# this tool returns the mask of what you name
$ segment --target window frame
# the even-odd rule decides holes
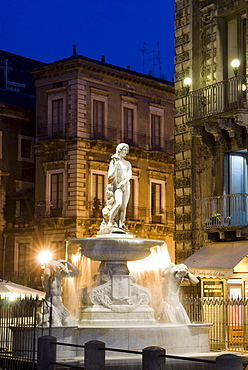
[[[165,200],[166,202],[165,195],[165,181],[154,179],[150,179],[150,197],[149,201],[150,207],[149,217],[152,223],[165,223],[165,211],[166,207]],[[160,193],[161,199],[161,213],[158,215],[153,215],[152,212],[152,184],[159,184],[161,187],[161,195]],[[160,222],[153,222],[153,216],[160,216]]]
[[[152,125],[152,116],[159,116],[160,118],[160,145],[159,143],[160,148],[157,150],[165,149],[165,143],[163,139],[165,136],[165,109],[163,108],[151,105],[149,107],[149,146],[152,150],[156,150],[154,145],[153,140],[153,135],[152,137],[153,132]]]
[[[49,94],[48,99],[48,133],[49,137],[54,138],[55,138],[62,135],[62,137],[65,133],[66,110],[66,99],[65,92],[61,92],[57,93]],[[63,121],[61,125],[62,127],[61,131],[57,132],[53,132],[53,105],[54,101],[59,101],[57,100],[62,100],[63,104]]]
[[[109,92],[107,91],[95,88],[91,88],[91,125],[90,136],[93,138],[98,138],[98,137],[97,133],[95,136],[94,129],[94,101],[98,101],[103,103],[103,129],[102,134],[99,138],[103,138],[107,136],[108,113],[108,98]]]
[[[63,217],[63,216],[65,212],[66,192],[66,173],[65,169],[58,169],[54,170],[47,170],[46,179],[46,212],[51,218],[51,203],[50,198],[51,200],[52,180],[52,175],[57,174],[62,174],[62,207],[61,216],[56,216],[59,217]]]
[[[98,175],[103,176],[103,194],[102,207],[105,205],[106,201],[106,196],[107,178],[107,171],[99,170],[95,170],[95,169],[90,171],[90,199],[89,203],[91,204],[91,208],[92,208],[93,200],[95,196],[94,194],[93,183],[93,175]]]
[[[135,145],[137,142],[137,104],[133,102],[122,100],[122,141],[130,145]],[[125,109],[129,109],[133,111],[132,134],[132,138],[130,141],[129,139],[125,137]]]
[[[30,136],[27,136],[18,134],[18,159],[16,160],[24,162],[29,162],[33,163],[34,161],[34,138]],[[30,149],[30,157],[22,157],[22,140],[26,140],[31,142]]]

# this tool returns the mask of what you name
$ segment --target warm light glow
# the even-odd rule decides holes
[[[242,91],[246,91],[246,84],[242,84]]]
[[[41,251],[38,255],[38,260],[41,265],[45,265],[45,264],[50,262],[52,259],[52,255],[51,251],[47,250],[43,250],[45,251]]]
[[[188,77],[184,79],[183,82],[185,86],[189,87],[192,83],[192,79],[189,77]]]
[[[74,254],[71,256],[71,260],[74,265],[78,265],[77,264],[80,260],[81,256],[80,253],[76,253],[78,254]]]
[[[128,266],[129,270],[133,273],[138,273],[146,271],[156,271],[161,270],[163,271],[170,263],[170,257],[167,248],[166,244],[163,245],[152,248],[151,249],[151,253],[148,257],[138,261],[132,261],[128,262]]]
[[[231,66],[234,68],[238,68],[240,65],[240,61],[238,59],[234,59],[233,61],[232,59]]]

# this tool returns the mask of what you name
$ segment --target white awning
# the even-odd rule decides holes
[[[184,261],[183,263],[188,266],[190,272],[199,277],[227,279],[232,276],[234,267],[248,255],[248,241],[238,241],[234,242],[227,242],[211,243],[207,244]]]

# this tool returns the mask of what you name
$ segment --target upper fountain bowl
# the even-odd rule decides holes
[[[163,240],[145,239],[125,236],[123,235],[118,237],[116,234],[113,238],[113,233],[110,238],[105,236],[93,238],[76,238],[68,239],[68,244],[75,244],[80,246],[82,254],[91,259],[97,261],[134,261],[142,259],[148,257],[150,254],[150,248],[153,247],[164,244]]]

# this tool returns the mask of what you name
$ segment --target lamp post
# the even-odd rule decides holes
[[[231,63],[231,67],[232,66],[235,77],[237,77],[238,73],[238,69],[240,65],[240,63],[239,59],[233,59]]]

